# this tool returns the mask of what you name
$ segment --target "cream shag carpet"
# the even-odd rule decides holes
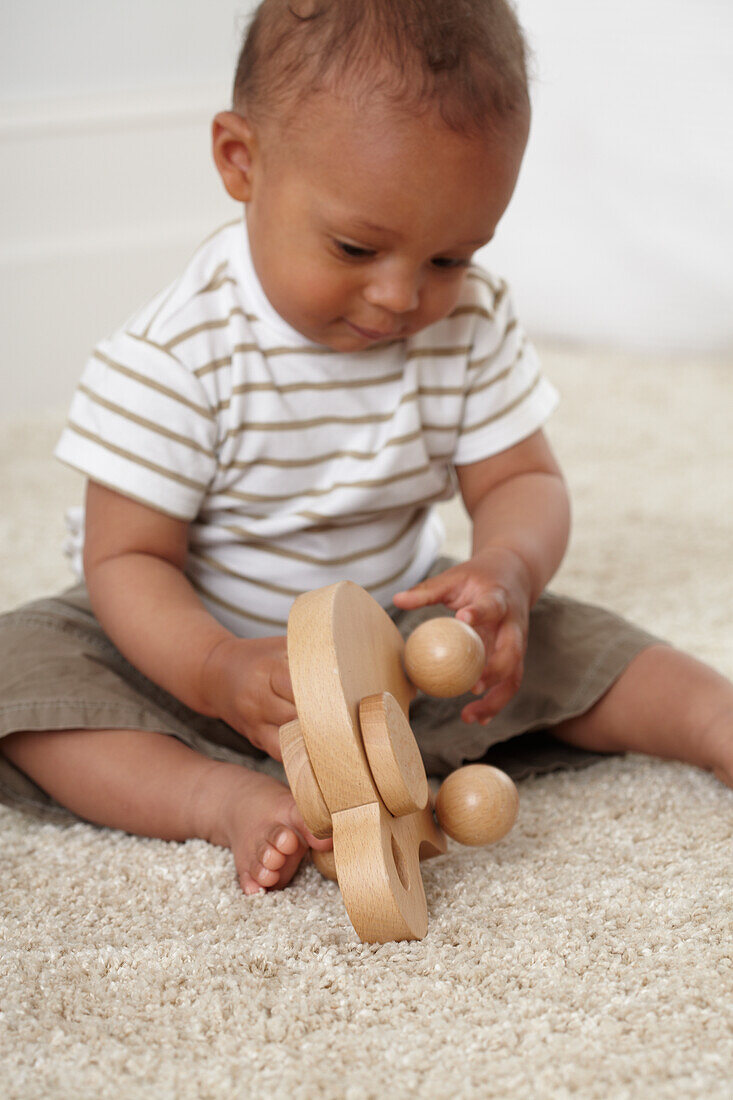
[[[452,849],[424,867],[431,920],[424,942],[370,946],[357,943],[335,887],[306,866],[287,890],[246,900],[238,889],[230,854],[202,843],[168,844],[87,826],[38,823],[10,810],[0,810],[0,1095],[6,1098],[349,1098],[672,1098],[733,1096],[733,969],[732,964],[733,794],[708,775],[686,766],[632,757],[607,759],[581,772],[557,774],[521,783],[519,822],[508,838],[489,850]],[[605,353],[553,349],[544,358],[565,399],[549,431],[568,474],[575,500],[575,539],[556,588],[612,606],[733,675],[733,363],[635,360]],[[62,506],[79,500],[80,482],[49,458],[62,416],[6,425],[2,432],[2,607],[57,589],[68,580],[60,555]],[[466,529],[459,508],[450,508],[450,549],[463,547]]]

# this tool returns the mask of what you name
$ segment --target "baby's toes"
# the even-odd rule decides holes
[[[294,872],[290,867],[293,860],[296,868],[305,853],[306,849],[300,837],[293,830],[279,825],[270,835],[269,839],[260,846],[257,855],[257,863],[251,870],[251,874],[262,887],[271,888],[279,883],[288,881]]]
[[[301,846],[296,852],[291,855],[287,856],[285,861],[279,873],[279,877],[278,888],[283,887],[288,884],[295,874],[307,849]]]
[[[291,828],[281,826],[274,831],[270,839],[270,846],[284,857],[294,855],[303,845],[303,841],[296,831]],[[277,866],[282,866],[283,859]],[[269,863],[265,866],[274,866]]]
[[[305,841],[308,846],[320,851],[329,850],[333,847],[332,837],[327,837],[323,839],[316,838],[307,827],[302,817],[296,807],[294,807],[290,819],[292,826]]]
[[[233,850],[240,886],[245,894],[250,895],[271,887],[279,882],[280,870],[285,858],[270,845],[265,842],[259,848],[254,850],[246,844]]]
[[[306,836],[308,840],[309,846],[317,851],[329,851],[333,849],[333,840],[331,836],[321,839],[317,838],[307,831]]]
[[[258,852],[258,859],[262,866],[271,871],[279,871],[283,866],[288,858],[298,853],[301,858],[307,849],[301,838],[292,830],[281,826],[272,832],[268,840],[263,843]]]
[[[244,871],[239,874],[239,883],[244,894],[250,896],[259,893],[263,888],[252,876],[248,871]]]
[[[280,877],[280,870],[270,869],[259,861],[251,867],[250,872],[253,878],[260,887],[271,888],[278,884]]]
[[[270,841],[260,846],[257,855],[257,859],[260,865],[267,870],[274,872],[279,871],[286,859],[286,854],[281,851]]]

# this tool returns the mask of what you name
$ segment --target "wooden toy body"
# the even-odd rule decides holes
[[[420,857],[445,852],[445,837],[433,819],[424,769],[407,718],[413,690],[402,668],[403,639],[387,613],[359,586],[347,580],[297,597],[288,621],[288,655],[298,719],[280,729],[284,763],[293,794],[308,825],[317,836],[333,834],[335,871],[347,912],[360,939],[370,942],[423,938],[427,930],[427,907],[419,864]]]

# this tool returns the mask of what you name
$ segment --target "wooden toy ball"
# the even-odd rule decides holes
[[[428,620],[416,628],[407,639],[404,652],[405,671],[410,681],[428,695],[440,697],[449,697],[466,693],[477,681],[485,665],[485,652],[480,636],[467,624],[452,617],[441,617]]]
[[[519,800],[515,785],[507,774],[489,765],[473,764],[461,768],[449,775],[440,787],[436,800],[435,811],[441,828],[453,838],[464,845],[479,846],[494,843],[507,834],[513,826],[517,816]]]

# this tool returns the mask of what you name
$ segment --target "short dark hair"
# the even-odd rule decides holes
[[[493,120],[504,120],[528,107],[527,46],[510,0],[262,0],[253,16],[245,36],[237,64],[233,94],[234,109],[247,113],[254,120],[291,108],[318,91],[339,89],[346,77],[357,77],[349,88],[357,94],[382,95],[386,101],[413,114],[436,105],[447,127],[464,134],[485,128]]]

